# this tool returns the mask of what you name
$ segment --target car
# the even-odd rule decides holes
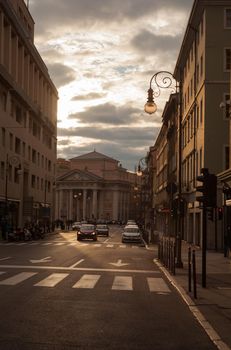
[[[72,225],[72,230],[79,230],[79,229],[81,225],[81,223],[79,222],[74,222]]]
[[[126,224],[127,225],[136,225],[136,222],[133,220],[128,220]]]
[[[94,239],[92,240],[97,241],[97,234],[95,229],[95,225],[89,224],[82,224],[78,231],[77,232],[77,240],[88,239]]]
[[[139,227],[136,225],[126,225],[122,233],[122,243],[129,242],[134,242],[141,243],[142,239],[142,236]]]
[[[108,225],[104,224],[97,224],[96,227],[96,231],[97,235],[106,235],[108,238],[109,234],[109,229]]]

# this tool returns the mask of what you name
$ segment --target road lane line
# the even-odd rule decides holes
[[[112,287],[112,290],[133,290],[132,281],[132,277],[128,276],[115,276]]]
[[[44,246],[51,245],[53,243],[51,242],[47,242],[42,244]]]
[[[69,267],[72,268],[73,268],[78,265],[84,261],[84,259],[80,259],[79,261],[74,264]]]
[[[0,261],[7,260],[11,259],[11,257],[7,257],[3,258],[0,258]]]
[[[124,245],[119,245],[120,248],[126,248],[127,246],[123,244]]]
[[[73,246],[77,245],[77,242],[73,242],[68,244],[69,246]]]
[[[4,274],[6,272],[0,271],[0,275]]]
[[[99,243],[96,244],[94,244],[94,247],[101,247],[103,245]]]
[[[2,281],[0,281],[0,285],[15,285],[33,276],[37,274],[37,272],[23,272],[11,277],[6,279]]]
[[[65,244],[64,242],[57,242],[59,243],[54,243],[55,246],[61,246]]]
[[[6,268],[11,269],[20,268],[18,269],[23,269],[44,270],[48,270],[77,271],[86,271],[107,272],[111,272],[128,273],[149,274],[160,274],[160,271],[150,270],[139,270],[125,269],[117,268],[119,269],[107,268],[93,268],[89,267],[83,268],[73,267],[75,268],[70,267],[60,266],[51,266],[45,265],[47,266],[35,265],[8,265],[0,264],[0,269]]]
[[[113,248],[114,246],[114,244],[107,244],[106,247],[109,248]]]
[[[72,288],[83,288],[90,289],[94,288],[96,284],[101,276],[99,275],[90,275],[86,274],[82,276],[79,281],[74,284]]]
[[[53,287],[55,286],[70,274],[66,273],[53,273],[46,278],[35,284],[34,285],[34,286],[47,287]]]
[[[150,292],[163,293],[169,293],[171,292],[165,281],[161,278],[147,278],[147,280]]]

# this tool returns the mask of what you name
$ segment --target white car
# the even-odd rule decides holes
[[[79,230],[80,226],[81,228],[81,223],[79,222],[74,222],[72,225],[72,230]]]
[[[122,243],[129,242],[136,242],[141,243],[142,239],[141,233],[139,227],[136,225],[126,225],[122,233]]]

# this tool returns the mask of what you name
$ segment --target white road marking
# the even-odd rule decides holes
[[[80,280],[76,283],[74,284],[72,288],[85,288],[90,289],[94,288],[94,287],[98,281],[101,276],[99,275],[89,275],[85,274],[87,275],[83,275]]]
[[[74,264],[69,267],[72,268],[73,268],[78,265],[84,261],[84,259],[82,259],[80,260]]]
[[[101,247],[103,245],[101,244],[97,243],[99,244],[94,244],[94,247]]]
[[[140,247],[138,246],[134,246],[133,244],[132,248],[138,249]]]
[[[45,257],[45,258],[34,260],[30,260],[31,263],[44,263],[52,261],[51,258],[52,257]]]
[[[161,278],[147,278],[147,280],[150,292],[165,293],[170,293],[170,290],[165,281]]]
[[[66,277],[70,274],[67,273],[53,273],[46,278],[39,282],[35,284],[34,285],[34,286],[47,287],[53,287],[57,285],[60,282]]]
[[[133,290],[132,281],[132,277],[128,276],[116,276],[114,279],[112,287],[112,290]]]
[[[28,244],[25,242],[21,243],[18,243],[17,246],[21,246],[26,245]]]
[[[54,243],[55,246],[61,246],[65,244],[66,243],[60,242],[58,243]]]
[[[23,272],[11,277],[6,279],[2,281],[0,281],[0,285],[15,285],[33,276],[37,274],[37,272]]]
[[[39,245],[41,243],[35,242],[31,243],[28,245],[31,246]]]
[[[126,245],[122,244],[124,245],[119,245],[120,248],[126,248]]]
[[[34,269],[41,270],[52,270],[73,271],[86,271],[107,272],[132,273],[143,274],[160,274],[160,271],[148,270],[142,270],[122,269],[102,268],[89,268],[91,267],[81,268],[75,267],[75,268],[60,266],[53,266],[23,265],[6,265],[0,264],[0,268],[2,269],[4,268],[13,269],[17,268],[22,269],[31,269],[36,270]]]
[[[11,259],[11,257],[4,257],[6,258],[1,258],[0,261]]]
[[[53,242],[49,242],[41,244],[44,246],[51,245],[52,243]]]
[[[0,271],[0,275],[6,273],[4,271]]]
[[[107,244],[106,247],[109,248],[113,248],[114,246],[114,244]]]
[[[67,244],[70,246],[74,246],[78,243],[76,242],[72,243],[74,242]]]
[[[122,260],[121,259],[117,259],[119,260],[115,263],[108,263],[110,264],[117,267],[120,267],[125,266],[130,264],[128,263],[122,263]]]

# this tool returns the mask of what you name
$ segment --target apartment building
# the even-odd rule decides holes
[[[34,44],[34,22],[24,0],[0,0],[0,219],[1,225],[6,224],[13,226],[22,226],[26,221],[51,220],[54,203],[54,193],[53,186],[55,179],[56,155],[56,146],[57,102],[58,96],[57,91],[50,77],[47,69]]]
[[[174,216],[174,211],[173,204],[175,200],[178,189],[177,180],[177,160],[178,144],[177,140],[178,134],[178,120],[177,116],[178,106],[178,94],[176,93],[170,95],[169,100],[166,104],[162,116],[163,123],[161,129],[154,145],[156,161],[155,162],[155,168],[156,176],[155,174],[154,196],[153,200],[155,204],[155,230],[158,235],[162,235],[175,236],[178,222],[176,216]]]
[[[230,41],[231,19],[231,1],[215,0],[206,1],[202,0],[195,0],[191,12],[175,68],[174,77],[182,83],[182,177],[182,194],[186,201],[187,207],[184,223],[184,234],[182,238],[197,245],[201,245],[202,239],[202,212],[196,199],[196,189],[197,183],[196,178],[200,173],[202,168],[208,168],[211,173],[217,174],[229,168],[230,151],[229,142],[229,108],[220,109],[221,102],[227,102],[230,97],[230,88],[231,46]],[[208,225],[208,247],[212,248],[223,246],[221,229],[216,227],[214,222],[210,221]]]

